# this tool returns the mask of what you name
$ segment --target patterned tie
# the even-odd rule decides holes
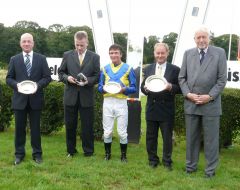
[[[30,76],[32,66],[30,62],[30,57],[29,56],[31,55],[27,54],[24,56],[26,57],[25,62],[26,67],[27,71],[27,75]]]
[[[157,69],[157,73],[156,74],[160,76],[162,76],[162,68],[158,63]]]
[[[204,59],[205,55],[205,54],[204,50],[201,50],[200,53],[200,65],[201,65]]]
[[[79,58],[80,65],[82,65],[83,61],[83,55],[81,54],[80,53]]]

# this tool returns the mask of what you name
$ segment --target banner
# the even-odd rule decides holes
[[[93,35],[95,48],[96,53],[100,55],[100,59],[101,67],[105,66],[106,64],[110,63],[109,52],[109,48],[114,42],[112,33],[111,29],[110,18],[110,13],[109,15],[107,0],[88,0],[91,19],[93,31]]]

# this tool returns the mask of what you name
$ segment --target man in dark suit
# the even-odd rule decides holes
[[[71,50],[64,53],[62,62],[58,72],[60,81],[61,81],[65,84],[64,97],[65,120],[66,130],[66,140],[68,157],[73,157],[76,152],[77,154],[76,145],[76,133],[78,117],[78,112],[80,112],[81,122],[81,132],[82,146],[85,156],[92,156],[94,152],[94,134],[93,130],[94,114],[94,86],[98,81],[100,70],[100,56],[91,51],[87,50],[88,42],[88,34],[84,31],[80,31],[75,34],[74,38],[75,46],[76,50]],[[76,80],[81,72],[82,79],[79,81]]]
[[[185,98],[184,105],[186,128],[186,146],[187,144],[186,152],[186,172],[191,173],[196,171],[199,157],[201,134],[201,128],[203,128],[205,157],[207,161],[205,172],[206,177],[213,177],[215,174],[215,170],[218,162],[219,152],[219,131],[220,115],[222,114],[221,103],[221,93],[223,90],[227,81],[227,67],[225,51],[221,48],[209,46],[209,33],[208,28],[202,27],[195,31],[194,39],[197,47],[188,50],[184,53],[182,65],[179,77],[179,83]]]
[[[15,118],[15,165],[20,164],[25,156],[26,129],[27,116],[29,116],[31,135],[32,156],[36,163],[42,163],[42,150],[41,146],[40,125],[40,120],[41,110],[43,106],[44,102],[43,88],[49,84],[51,80],[51,74],[46,59],[46,57],[40,54],[33,52],[34,43],[32,34],[26,33],[21,36],[20,45],[23,52],[12,57],[9,64],[8,72],[6,77],[6,81],[9,86],[14,89],[14,93],[12,99],[12,109],[14,110]],[[19,83],[26,80],[30,80],[34,82],[38,87],[30,94],[25,94],[21,93]]]
[[[174,124],[175,108],[175,94],[180,92],[180,88],[178,84],[178,75],[180,70],[177,66],[167,63],[167,59],[169,52],[169,48],[167,44],[163,43],[157,43],[154,47],[154,55],[156,62],[146,67],[143,72],[144,76],[144,79],[141,85],[141,91],[147,96],[146,113],[147,130],[146,137],[146,142],[148,155],[149,165],[154,168],[158,166],[159,162],[159,158],[157,154],[158,138],[158,130],[160,127],[161,131],[163,140],[163,154],[162,161],[164,166],[170,170],[172,169],[172,161],[171,157],[172,153],[172,137]],[[153,92],[149,91],[145,85],[146,78],[152,75],[160,75],[166,79],[167,81],[166,89],[162,91],[158,92]]]

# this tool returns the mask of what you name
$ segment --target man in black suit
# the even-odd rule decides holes
[[[26,33],[21,36],[20,43],[23,52],[16,55],[11,58],[9,65],[8,72],[6,78],[6,82],[14,91],[12,99],[12,109],[14,110],[15,118],[15,160],[14,164],[16,165],[21,163],[25,156],[26,129],[27,115],[29,116],[31,135],[32,156],[36,163],[42,163],[42,150],[41,146],[40,125],[40,120],[41,110],[43,106],[44,102],[43,88],[47,86],[51,81],[51,74],[46,59],[46,57],[38,53],[33,52],[34,43],[32,34]],[[34,82],[38,87],[30,94],[25,94],[21,93],[19,83],[26,80],[30,80]]]
[[[62,62],[58,72],[60,81],[61,81],[65,84],[64,97],[65,120],[66,130],[66,141],[67,147],[68,157],[73,157],[76,152],[77,154],[76,145],[76,133],[78,117],[78,112],[80,112],[81,122],[81,129],[82,146],[85,156],[92,156],[94,152],[94,134],[93,130],[94,114],[94,86],[98,81],[100,70],[100,56],[91,51],[87,50],[88,42],[88,34],[84,31],[77,31],[74,37],[75,50],[71,50],[64,53]],[[78,75],[81,80],[77,81]]]
[[[144,79],[141,85],[141,91],[147,96],[146,113],[147,130],[146,137],[146,142],[148,155],[149,165],[154,168],[158,166],[159,162],[159,158],[157,154],[158,138],[158,129],[160,128],[162,134],[163,142],[163,154],[162,161],[164,166],[170,170],[172,169],[172,161],[171,157],[172,153],[172,138],[174,122],[175,108],[175,94],[180,92],[180,88],[178,82],[178,75],[180,70],[177,66],[167,63],[167,59],[169,52],[169,48],[167,44],[163,43],[157,43],[154,47],[154,55],[156,62],[148,66],[144,70]],[[167,80],[167,84],[165,90],[158,92],[153,92],[149,91],[145,85],[146,78],[152,75],[160,75]]]

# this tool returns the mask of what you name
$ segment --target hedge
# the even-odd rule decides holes
[[[63,92],[64,84],[56,82],[51,82],[45,90],[45,104],[44,108],[42,112],[41,125],[41,134],[50,134],[62,129],[64,125],[63,97]],[[240,104],[240,90],[236,89],[225,89],[222,95],[222,99],[223,115],[221,116],[220,137],[220,141],[221,147],[231,143],[232,140],[239,134],[240,130],[240,114],[239,110]],[[2,96],[0,100],[1,109],[0,120],[0,130],[2,131],[10,126],[10,123],[12,119],[12,112],[10,108],[11,101],[12,91],[6,84],[0,81],[0,85],[2,86]],[[102,123],[102,104],[103,100],[102,95],[98,93],[96,87],[96,97],[95,113],[94,130],[94,134],[96,139],[101,139],[103,134]],[[180,135],[185,135],[185,124],[184,120],[183,99],[183,95],[176,95],[176,111],[175,128],[175,132]],[[79,132],[81,131],[79,128]]]
[[[232,141],[240,132],[240,113],[239,109],[240,105],[240,90],[238,89],[224,89],[224,91],[222,94],[222,110],[223,112],[221,117],[220,128],[220,146],[223,147],[230,145],[231,145]],[[176,98],[176,105],[175,126],[175,132],[179,135],[185,134],[184,110],[183,105],[184,99],[182,95],[177,95]]]
[[[44,90],[45,103],[44,107],[42,111],[41,120],[41,133],[47,135],[58,131],[62,129],[64,125],[64,118],[63,101],[63,97],[64,85],[61,83],[53,81]],[[4,83],[0,81],[0,84],[2,88],[2,96],[0,99],[0,104],[2,108],[0,113],[0,130],[3,131],[7,128],[10,127],[10,123],[13,115],[11,108],[11,97],[14,91]],[[101,139],[103,134],[102,123],[102,104],[103,100],[102,95],[97,92],[97,88],[95,88],[96,92],[96,97],[95,95],[96,100],[95,111],[94,131],[94,135],[96,139]],[[77,129],[80,131],[82,129]]]

